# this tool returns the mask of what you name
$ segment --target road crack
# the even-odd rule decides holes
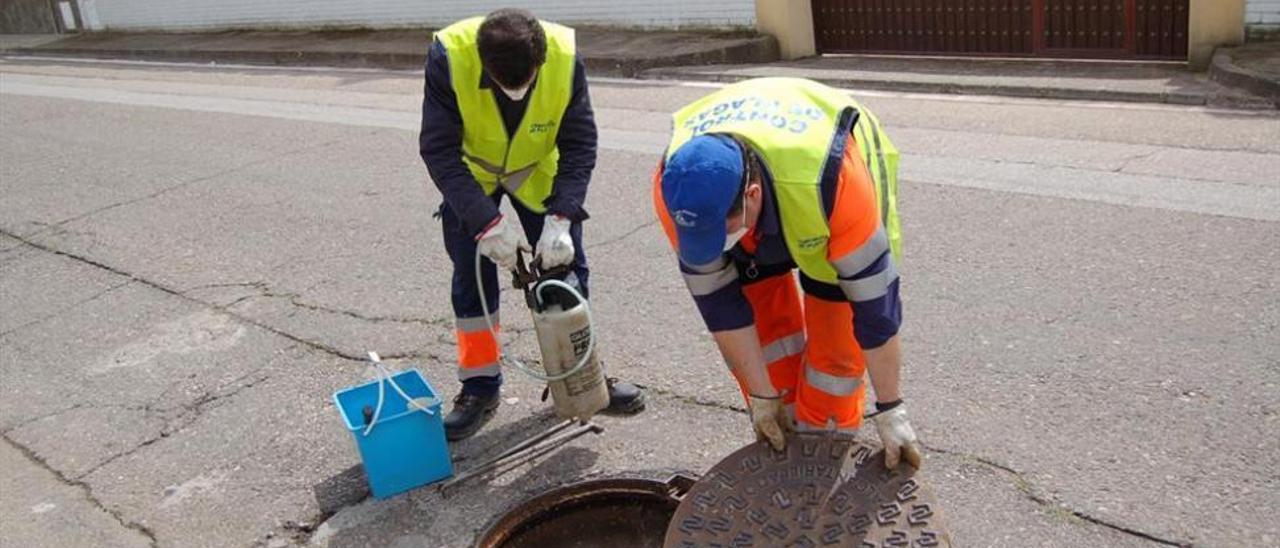
[[[73,253],[61,250],[48,245],[32,241],[0,227],[0,234],[19,240],[37,249],[50,253],[109,272],[186,301],[224,314],[240,322],[257,328],[334,357],[352,361],[365,362],[367,357],[363,354],[352,354],[318,341],[309,340],[235,312],[226,305],[218,305],[185,295],[179,290],[101,262]]]
[[[131,280],[112,285],[88,297],[66,306],[54,313],[27,322],[0,333],[0,337],[7,336],[28,327],[42,323],[55,318],[75,309],[80,306],[99,299],[116,290],[135,283]]]
[[[1009,466],[981,456],[932,446],[925,445],[926,452],[955,456],[981,464],[1012,477],[1017,490],[1029,500],[1042,507],[1061,510],[1083,521],[1130,536],[1167,546],[1189,548],[1193,546],[1191,542],[1166,538],[1116,523],[1050,499],[1042,494],[1035,484],[1022,473]]]
[[[645,385],[637,383],[638,387],[651,393],[684,403],[697,406],[746,414],[748,411],[746,407],[727,404],[712,400],[685,395],[669,389]]]
[[[625,240],[644,229],[659,222],[655,219],[632,228],[623,234],[609,239],[594,243],[586,248],[590,249],[596,249],[609,246]]]
[[[246,169],[263,165],[296,155],[312,152],[340,143],[348,139],[333,139],[325,142],[289,150],[260,159],[251,161],[163,188],[148,194],[139,197],[112,203],[50,224],[46,224],[45,227],[25,235],[24,238],[34,237],[49,231],[59,229],[67,224],[122,207],[154,199],[170,192],[208,181]]]
[[[430,319],[394,316],[370,316],[355,311],[330,307],[303,301],[298,295],[289,295],[289,301],[292,306],[313,311],[344,316],[372,323],[386,323],[415,324],[427,326],[442,326],[454,322],[452,317]]]
[[[157,538],[152,530],[140,523],[128,520],[118,511],[108,507],[97,498],[88,484],[78,479],[69,478],[58,470],[52,467],[42,458],[25,446],[11,439],[6,433],[0,437],[32,463],[52,474],[60,483],[80,489],[83,493],[86,500],[95,507],[109,515],[122,526],[138,533],[147,538],[152,547],[158,546]]]
[[[1111,171],[1115,173],[1128,173],[1127,169],[1134,162],[1150,158],[1154,156],[1160,152],[1159,148],[1143,153],[1132,155],[1123,159],[1121,165]]]
[[[223,393],[207,392],[191,403],[183,404],[177,408],[178,414],[172,418],[166,419],[158,434],[141,442],[129,449],[110,456],[74,478],[76,480],[82,480],[117,460],[130,456],[147,447],[181,432],[188,428],[199,419],[211,404],[221,400],[233,397],[268,380],[271,375],[264,375],[247,383],[239,385],[229,391]],[[234,384],[249,376],[249,374],[229,383]]]
[[[1017,488],[1027,499],[1042,507],[1062,510],[1083,521],[1124,534],[1166,546],[1189,548],[1193,546],[1191,542],[1163,537],[1104,519],[1086,511],[1073,508],[1044,496],[1032,481],[1024,474],[1007,465],[977,455],[925,445],[926,451],[934,453],[959,457],[991,468],[1012,477]],[[695,406],[747,414],[747,408],[685,395],[672,390],[638,384],[643,389],[657,395]]]
[[[453,317],[433,318],[418,318],[410,317],[369,315],[361,312],[304,301],[300,293],[274,291],[268,283],[259,281],[206,284],[185,289],[180,292],[187,296],[194,292],[208,289],[229,288],[250,288],[256,290],[255,294],[243,296],[221,306],[225,308],[231,308],[245,301],[258,298],[279,299],[286,300],[292,307],[328,314],[339,315],[371,323],[385,323],[414,324],[432,327],[447,325],[453,321]]]

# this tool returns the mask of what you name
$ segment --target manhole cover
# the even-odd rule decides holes
[[[734,453],[715,466],[686,493],[666,532],[665,548],[719,547],[806,547],[829,546],[856,547],[949,547],[950,537],[941,524],[935,497],[915,478],[914,469],[904,464],[892,472],[885,467],[882,452],[855,440],[820,434],[798,434],[790,438],[786,452],[775,452],[763,443],[755,443]]]

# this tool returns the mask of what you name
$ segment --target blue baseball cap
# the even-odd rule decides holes
[[[663,199],[675,226],[680,259],[688,265],[702,265],[712,262],[722,254],[727,235],[726,218],[740,190],[743,176],[743,153],[741,147],[735,140],[724,135],[707,134],[693,138],[682,145],[667,161],[662,176]]]

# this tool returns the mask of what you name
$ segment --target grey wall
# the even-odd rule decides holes
[[[614,0],[531,0],[521,1],[467,0],[79,0],[83,21],[92,30],[179,30],[233,28],[276,28],[344,26],[391,27],[440,27],[467,16],[480,15],[501,7],[523,7],[550,21],[581,24],[586,23],[649,27],[696,27],[755,28],[755,0],[656,0],[621,2]]]

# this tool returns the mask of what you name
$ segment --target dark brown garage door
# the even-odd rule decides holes
[[[57,33],[59,29],[55,20],[51,5],[47,0],[0,0],[0,34],[48,34]]]
[[[822,53],[902,53],[966,55],[1186,59],[1189,0],[812,0],[817,47]]]

